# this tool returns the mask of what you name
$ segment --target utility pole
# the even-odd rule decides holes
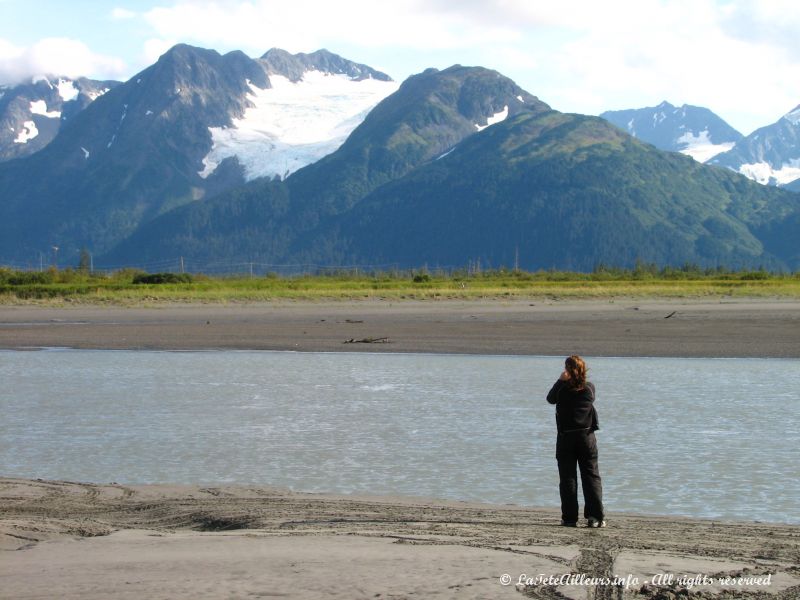
[[[250,277],[252,280],[253,276],[253,262],[250,262],[249,265]]]
[[[184,270],[184,259],[181,255],[180,260],[180,271],[182,275],[185,271]]]
[[[514,270],[515,272],[519,272],[519,248],[517,244],[515,247],[515,255]]]
[[[52,246],[52,248],[54,252],[54,263],[53,265],[57,271],[58,268],[57,263],[57,255],[59,248],[58,246]]]

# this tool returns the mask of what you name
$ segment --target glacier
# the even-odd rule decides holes
[[[339,148],[375,105],[398,89],[399,84],[370,78],[358,81],[347,76],[309,70],[295,83],[283,76],[272,74],[269,78],[271,87],[264,90],[245,80],[251,92],[246,96],[251,105],[240,118],[233,118],[231,127],[208,127],[212,140],[212,148],[202,161],[203,169],[197,173],[204,178],[210,176],[225,158],[236,157],[244,170],[245,177],[248,181],[259,177],[284,178],[301,168],[319,160]]]

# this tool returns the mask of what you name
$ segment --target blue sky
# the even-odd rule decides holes
[[[663,100],[709,107],[745,134],[773,122],[800,103],[800,2],[783,0],[557,0],[394,0],[385,4],[374,0],[118,0],[104,1],[0,0],[0,83],[9,83],[45,72],[106,78],[126,79],[155,61],[172,43],[184,42],[225,52],[236,48],[256,57],[275,45],[294,52],[324,48],[385,71],[399,81],[430,66],[443,68],[455,63],[486,66],[500,71],[558,110],[596,115],[603,110],[657,105]]]

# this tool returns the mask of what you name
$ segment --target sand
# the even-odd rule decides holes
[[[557,511],[514,506],[496,506],[419,498],[334,496],[258,487],[224,487],[95,485],[55,481],[0,479],[0,598],[236,598],[259,597],[316,598],[672,598],[666,592],[680,592],[679,578],[704,576],[715,583],[691,587],[695,598],[800,597],[800,527],[792,526],[612,514],[605,529],[559,527]],[[538,585],[545,577],[579,576],[560,585]],[[616,577],[628,584],[617,587],[590,579]],[[748,583],[734,579],[743,576],[755,578]],[[672,574],[672,586],[664,581]]]
[[[77,307],[73,308],[47,308],[31,306],[0,306],[0,348],[61,347],[115,349],[244,349],[321,351],[435,352],[497,354],[619,356],[747,357],[800,357],[800,301],[586,301],[580,302],[482,301],[456,301],[398,302],[383,301],[222,305],[164,305],[154,308]]]
[[[611,514],[607,529],[560,528],[558,510],[451,502],[425,498],[331,496],[260,487],[127,486],[0,478],[0,598],[237,598],[260,597],[313,598],[614,598],[663,600],[673,598],[800,598],[800,526]],[[548,302],[440,302],[374,302],[284,303],[226,306],[167,305],[154,308],[98,308],[0,307],[0,349],[51,347],[196,350],[218,348],[312,351],[363,351],[612,356],[800,357],[800,301],[682,301]],[[620,587],[596,579],[615,577],[624,581]]]

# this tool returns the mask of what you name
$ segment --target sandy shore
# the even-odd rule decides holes
[[[132,486],[0,479],[0,598],[236,598],[259,597],[316,598],[611,598],[663,600],[681,598],[800,598],[800,527],[611,514],[608,529],[561,528],[556,510],[471,504],[418,498],[328,496],[257,487]],[[682,302],[447,302],[399,302],[282,303],[228,306],[164,306],[156,308],[45,307],[0,307],[0,348],[239,349],[412,352],[616,356],[800,357],[800,301]],[[595,579],[619,577],[627,584],[616,588]],[[549,575],[574,579],[547,581]],[[708,583],[694,585],[704,575]]]
[[[53,347],[137,349],[199,349],[222,348],[313,351],[435,352],[500,354],[618,356],[757,357],[800,357],[800,301],[630,301],[536,302],[475,301],[282,303],[231,305],[167,305],[155,308],[121,308],[107,307],[48,308],[31,306],[0,306],[0,348]]]
[[[376,498],[307,494],[260,487],[221,487],[96,485],[53,481],[0,479],[0,598],[222,598],[271,597],[304,598],[638,598],[663,599],[684,597],[678,578],[704,576],[713,583],[691,587],[693,598],[799,598],[800,592],[800,527],[611,514],[608,527],[601,530],[560,528],[557,511],[407,498]],[[542,577],[575,576],[561,585],[541,585]],[[617,588],[590,578],[617,577],[630,585]]]

